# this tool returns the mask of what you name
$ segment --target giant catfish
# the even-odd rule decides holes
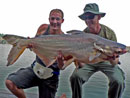
[[[92,64],[104,61],[109,61],[109,57],[111,60],[112,58],[114,59],[120,55],[130,51],[130,47],[120,43],[106,39],[94,34],[84,33],[83,31],[73,30],[69,34],[53,35],[42,35],[39,37],[30,38],[30,39],[23,37],[15,35],[9,35],[7,34],[2,37],[10,44],[13,45],[12,49],[11,49],[7,59],[8,61],[7,66],[8,66],[12,64],[16,61],[26,48],[28,48],[31,44],[31,49],[44,63],[47,67],[53,64],[57,59],[58,53],[61,52],[64,58],[68,58],[69,56],[69,59],[65,59],[66,61],[65,65],[63,66],[65,67],[69,65],[73,62],[80,62],[88,64]]]

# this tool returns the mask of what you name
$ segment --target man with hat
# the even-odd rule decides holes
[[[89,80],[89,79],[92,75],[98,71],[100,71],[106,75],[109,81],[109,85],[108,98],[121,98],[121,96],[124,90],[125,85],[124,80],[125,80],[124,73],[118,66],[119,58],[115,58],[117,59],[110,59],[110,62],[112,63],[106,62],[102,62],[94,64],[85,64],[81,63],[79,64],[83,66],[75,70],[74,71],[70,78],[72,91],[72,98],[81,98],[82,96],[82,85]],[[88,5],[87,3],[84,9],[84,13],[79,16],[80,19],[84,20],[87,26],[88,27],[84,29],[85,34],[86,33],[90,33],[95,34],[110,40],[117,41],[116,36],[113,30],[108,27],[104,25],[99,23],[99,20],[103,17],[104,17],[106,13],[99,12],[99,8],[97,4],[95,3],[89,3]],[[114,64],[115,64],[115,66],[111,65]]]

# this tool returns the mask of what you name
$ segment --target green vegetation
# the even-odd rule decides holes
[[[0,37],[3,37],[4,35],[5,34],[1,34],[0,32]]]
[[[6,40],[5,41],[2,37],[5,35],[0,33],[0,44],[6,44],[7,43]]]

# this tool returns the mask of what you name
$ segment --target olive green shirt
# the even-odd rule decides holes
[[[117,41],[117,39],[115,34],[113,30],[106,26],[102,24],[99,25],[101,25],[101,29],[98,35],[105,38],[110,40],[118,42]],[[88,27],[84,29],[84,32],[87,33],[92,33],[88,30],[90,29]]]

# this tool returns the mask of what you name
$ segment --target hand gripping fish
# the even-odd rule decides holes
[[[31,49],[44,63],[47,67],[51,65],[57,60],[58,52],[61,52],[63,56],[64,60],[66,60],[64,67],[65,65],[65,67],[69,65],[73,62],[80,62],[88,64],[92,64],[104,61],[109,61],[109,59],[114,59],[120,55],[121,55],[127,52],[130,52],[130,47],[124,45],[120,43],[115,42],[101,37],[93,34],[84,33],[84,32],[76,30],[72,30],[71,33],[67,34],[57,35],[42,35],[39,37],[30,38],[30,39],[24,37],[13,35],[4,35],[3,37],[9,44],[13,45],[12,49],[11,49],[7,59],[8,61],[7,66],[12,65],[16,61],[26,48],[28,48],[31,44]],[[70,59],[65,59],[68,58]]]

